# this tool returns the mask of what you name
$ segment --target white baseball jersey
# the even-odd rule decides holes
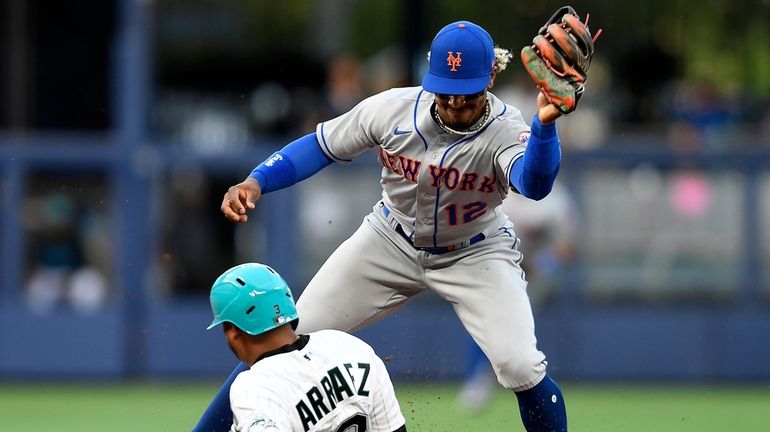
[[[392,89],[365,99],[350,111],[336,118],[318,125],[316,134],[323,151],[336,162],[348,162],[368,149],[378,147],[379,159],[383,166],[381,177],[383,201],[395,219],[412,239],[415,246],[430,247],[459,244],[481,233],[487,236],[504,222],[505,217],[498,207],[509,191],[509,172],[514,160],[522,156],[529,137],[529,127],[524,121],[519,110],[503,102],[488,92],[492,118],[478,132],[465,136],[446,133],[436,123],[429,112],[435,96],[419,87]]]
[[[323,330],[301,336],[297,342],[263,356],[250,368],[237,376],[230,389],[230,398],[234,419],[231,431],[243,432],[272,431],[326,431],[335,432],[363,431],[392,432],[405,424],[392,384],[384,364],[369,345],[352,335],[334,330]]]

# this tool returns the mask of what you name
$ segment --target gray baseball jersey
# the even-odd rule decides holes
[[[393,313],[417,294],[429,290],[450,302],[463,324],[489,358],[501,384],[515,391],[531,388],[545,377],[545,356],[537,349],[532,312],[520,263],[522,258],[512,225],[499,206],[509,190],[509,172],[514,161],[523,156],[529,137],[529,129],[518,110],[502,102],[492,94],[488,94],[490,117],[476,132],[465,135],[444,131],[430,114],[435,95],[415,87],[389,90],[366,99],[346,114],[318,125],[316,135],[325,153],[336,161],[347,162],[371,148],[376,148],[383,167],[381,171],[382,197],[354,234],[337,248],[319,270],[298,299],[299,332],[328,328],[354,331]]]
[[[481,233],[487,235],[498,227],[505,217],[497,208],[508,193],[508,173],[513,161],[522,155],[529,135],[529,127],[524,121],[519,110],[505,104],[492,94],[488,94],[492,117],[479,132],[464,137],[446,133],[433,121],[430,111],[434,96],[418,87],[389,90],[366,99],[344,115],[318,125],[316,135],[325,153],[336,161],[346,163],[373,146],[378,148],[380,161],[383,166],[381,177],[383,200],[395,219],[412,238],[416,246],[441,246],[459,244]]]
[[[230,389],[230,397],[234,420],[231,431],[244,432],[271,431],[369,431],[392,432],[405,424],[392,384],[384,364],[369,345],[354,336],[334,330],[323,330],[301,337],[294,349],[278,352],[260,359],[250,368],[237,376]]]

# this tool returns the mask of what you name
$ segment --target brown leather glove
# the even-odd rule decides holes
[[[588,14],[584,23],[571,6],[564,6],[555,13],[538,32],[531,46],[525,46],[521,51],[522,63],[540,91],[545,95],[549,102],[556,106],[562,113],[567,114],[575,110],[578,102],[585,89],[587,74],[594,51],[594,42],[601,32],[600,29],[593,38],[588,27]]]

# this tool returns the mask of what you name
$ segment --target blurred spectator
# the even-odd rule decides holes
[[[24,210],[25,220],[31,239],[29,243],[34,264],[26,290],[26,299],[30,308],[39,313],[46,313],[61,305],[66,293],[69,273],[80,265],[81,259],[76,233],[76,211],[74,202],[67,196],[57,193],[53,193],[45,196],[28,199]]]
[[[307,133],[316,127],[310,123],[317,118],[319,109],[323,104],[323,97],[320,89],[304,86],[290,87],[277,81],[271,80],[259,84],[252,93],[250,97],[250,108],[252,119],[252,130],[255,135],[266,134],[289,135],[297,133]]]
[[[96,312],[104,306],[108,298],[109,290],[105,277],[110,261],[104,215],[99,209],[89,208],[79,200],[82,196],[58,192],[33,193],[26,199],[23,208],[29,247],[28,263],[29,273],[25,289],[25,299],[29,308],[42,315],[61,307],[67,307],[86,314]],[[80,187],[80,191],[89,189]]]
[[[326,85],[324,91],[325,101],[326,107],[332,117],[336,116],[349,110],[355,106],[358,102],[366,96],[364,88],[361,62],[357,56],[344,54],[337,57],[328,65]]]
[[[274,126],[282,121],[290,114],[291,106],[291,95],[288,89],[277,81],[268,81],[258,84],[251,94],[250,99],[250,104],[251,116],[257,131],[270,131]]]
[[[413,85],[408,78],[409,72],[408,68],[407,55],[402,49],[395,46],[388,46],[369,57],[365,59],[363,64],[365,84],[367,94],[375,94],[386,90],[390,88],[403,87]]]
[[[90,314],[99,311],[107,300],[107,283],[105,278],[101,271],[94,267],[90,266],[83,266],[76,269],[70,274],[69,289],[65,300],[77,311],[84,314]]]
[[[28,306],[32,311],[42,315],[49,313],[58,307],[61,303],[65,293],[66,288],[66,277],[69,269],[61,267],[48,265],[42,263],[33,270],[27,282],[25,290],[25,299]]]
[[[740,119],[736,107],[730,105],[728,100],[722,92],[712,83],[706,80],[698,80],[696,81],[683,81],[676,87],[673,100],[672,115],[675,122],[673,133],[673,142],[675,149],[687,152],[702,150],[724,150],[729,143],[726,136],[731,126]]]
[[[529,293],[535,307],[544,304],[547,296],[552,294],[564,269],[573,261],[575,243],[580,223],[576,204],[568,189],[562,182],[557,180],[550,194],[540,201],[534,201],[512,193],[503,202],[503,209],[514,223],[514,230],[520,241],[519,248],[525,256],[522,265],[530,286]]]
[[[311,114],[297,121],[302,120],[303,129],[305,133],[313,131],[318,123],[337,116],[349,110],[358,102],[368,95],[365,88],[363,73],[363,65],[357,56],[349,54],[340,54],[328,63],[326,69],[326,81],[320,92],[321,97]]]

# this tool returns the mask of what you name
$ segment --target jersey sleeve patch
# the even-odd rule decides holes
[[[530,139],[531,133],[530,131],[522,131],[518,136],[518,137],[517,141],[523,145],[527,145],[528,144]]]
[[[254,432],[275,430],[279,430],[277,423],[265,415],[261,414],[255,415],[253,420],[245,430],[249,432]]]

